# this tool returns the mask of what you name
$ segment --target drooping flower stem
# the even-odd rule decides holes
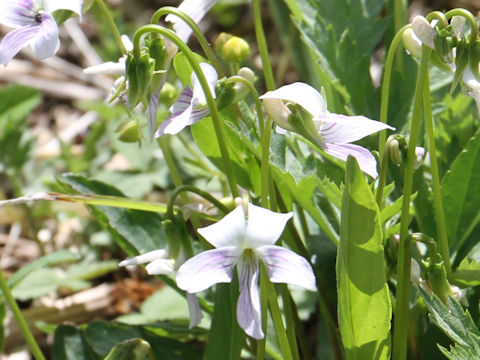
[[[157,25],[150,24],[140,27],[136,32],[133,39],[134,47],[133,51],[136,58],[141,57],[140,40],[144,34],[151,32],[160,34],[168,38],[177,45],[179,49],[183,52],[193,69],[202,87],[213,123],[217,140],[224,165],[224,169],[229,185],[232,196],[236,198],[239,194],[237,183],[234,174],[225,139],[225,133],[222,121],[214,99],[204,74],[190,49],[173,31]]]
[[[394,0],[394,30],[397,35],[403,26],[407,23],[407,0]],[[399,69],[402,69],[404,64],[402,54],[399,50],[394,50],[397,58],[397,64]]]
[[[265,352],[267,332],[268,305],[268,291],[267,282],[268,280],[264,271],[260,271],[259,278],[260,293],[262,330],[265,335],[264,338],[256,341],[257,345],[256,350],[256,360],[264,360],[265,356]],[[263,265],[260,266],[263,268]]]
[[[114,21],[110,11],[106,5],[105,4],[103,0],[95,0],[95,2],[99,8],[107,23],[110,29],[116,43],[122,55],[126,53],[126,50],[121,38],[121,36],[117,27]]]
[[[215,68],[220,78],[222,78],[224,75],[223,71],[208,41],[203,33],[193,19],[182,11],[174,7],[166,6],[156,11],[152,16],[151,21],[152,24],[158,24],[161,17],[170,14],[177,16],[181,19],[191,28],[193,33],[197,39],[201,47],[207,58]]]
[[[38,345],[32,333],[29,328],[27,323],[20,310],[17,303],[12,295],[6,280],[5,279],[2,271],[0,268],[0,289],[13,314],[18,325],[22,333],[36,360],[46,360]]]
[[[410,288],[411,250],[411,240],[408,235],[410,217],[409,213],[410,207],[410,203],[413,181],[414,164],[416,158],[415,149],[420,126],[424,88],[426,81],[431,50],[425,46],[422,46],[422,55],[416,85],[408,151],[404,178],[403,199],[401,217],[400,238],[398,254],[396,303],[393,340],[393,360],[405,360],[407,356],[407,343]]]
[[[380,169],[379,173],[378,186],[376,190],[376,202],[378,206],[380,211],[382,210],[383,206],[383,193],[386,183],[387,176],[388,170],[388,164],[389,152],[388,154],[391,138],[388,138],[386,144],[385,148],[383,149],[382,154],[380,158]]]
[[[267,90],[272,91],[276,88],[273,73],[269,56],[268,48],[263,27],[262,20],[260,4],[260,0],[252,0],[252,6],[256,36],[257,44],[262,62],[264,75],[266,84]]]
[[[177,187],[170,197],[167,206],[167,210],[166,215],[169,219],[174,217],[174,203],[177,196],[186,192],[192,192],[202,197],[213,204],[215,206],[221,211],[226,214],[230,210],[223,204],[209,193],[209,192],[202,190],[195,186],[191,185],[184,185]]]
[[[260,267],[261,274],[265,279],[267,290],[268,303],[273,322],[275,327],[277,338],[279,342],[280,347],[282,354],[282,359],[287,360],[293,360],[292,354],[289,343],[284,324],[283,325],[282,315],[277,301],[277,297],[274,284],[268,280],[268,276],[265,267],[262,263]]]
[[[424,87],[424,92],[423,99],[424,109],[425,127],[427,132],[431,171],[433,190],[433,198],[438,240],[439,244],[439,249],[442,256],[448,279],[451,275],[451,269],[450,258],[447,234],[444,210],[441,192],[441,186],[436,151],[431,105],[428,72],[426,78],[426,83]]]
[[[286,332],[292,353],[293,360],[299,360],[299,354],[297,340],[296,331],[296,327],[295,317],[293,313],[295,308],[293,303],[293,299],[291,298],[290,293],[286,284],[279,284],[280,291],[282,298],[284,315],[286,323]]]
[[[402,36],[405,30],[412,27],[411,24],[404,26],[398,31],[393,39],[387,54],[384,71],[381,89],[381,100],[380,117],[380,121],[387,124],[390,85],[394,59],[397,52],[397,48],[402,39]],[[386,131],[384,130],[379,132],[379,145],[378,143],[379,158],[382,159],[383,155],[384,148],[386,141]]]
[[[457,8],[449,11],[445,13],[445,18],[448,19],[452,18],[454,16],[461,16],[465,18],[469,23],[471,31],[470,36],[470,40],[473,44],[477,39],[478,33],[478,28],[477,21],[471,12],[465,9],[461,8]]]

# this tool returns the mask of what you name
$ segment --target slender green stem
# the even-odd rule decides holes
[[[158,137],[157,141],[162,152],[165,161],[169,170],[170,175],[175,186],[175,187],[179,187],[183,185],[183,182],[180,173],[178,169],[171,153],[169,149],[168,139],[165,137]],[[181,197],[182,201],[185,205],[189,202],[186,194],[182,192]]]
[[[0,268],[0,289],[4,296],[6,301],[7,302],[24,337],[34,356],[38,360],[46,360],[38,345],[32,333],[29,328],[27,323],[21,312],[19,307],[11,293],[3,274],[3,272]]]
[[[259,275],[261,308],[262,328],[265,336],[263,339],[257,340],[256,355],[256,360],[264,360],[265,356],[265,352],[267,331],[268,304],[268,290],[267,283],[268,279],[265,272],[261,271]]]
[[[263,28],[261,11],[260,4],[260,0],[252,0],[252,5],[254,20],[257,44],[262,62],[265,79],[267,90],[271,91],[276,89],[273,73],[269,56],[268,47]]]
[[[415,91],[413,113],[411,122],[411,126],[404,181],[402,210],[401,214],[400,239],[398,256],[397,277],[398,277],[397,286],[393,346],[393,360],[405,360],[407,356],[407,345],[409,308],[410,288],[411,248],[411,240],[408,235],[410,217],[409,213],[410,207],[410,203],[413,181],[414,163],[416,158],[415,149],[418,136],[421,118],[422,104],[424,88],[426,81],[431,50],[425,46],[422,46],[422,56]]]
[[[105,4],[103,0],[95,0],[96,3],[100,9],[110,29],[116,43],[122,55],[126,54],[126,50],[122,40],[118,29],[108,8]]]
[[[229,185],[233,197],[237,197],[239,192],[231,161],[229,156],[225,138],[225,132],[215,100],[210,90],[208,83],[202,70],[189,47],[172,31],[163,27],[156,25],[146,25],[139,28],[136,32],[133,39],[134,47],[133,51],[136,58],[140,57],[141,53],[140,44],[140,40],[143,35],[150,32],[157,33],[165,36],[175,43],[184,54],[192,67],[202,87],[213,123],[223,163],[224,163],[224,169]]]
[[[435,19],[436,19],[439,21],[438,26],[442,28],[448,26],[448,21],[444,13],[440,11],[433,11],[426,16],[427,20],[430,22]]]
[[[397,34],[402,27],[407,23],[407,0],[394,0],[394,32]],[[397,64],[399,69],[403,69],[403,62],[402,53],[396,49]]]
[[[289,343],[285,328],[283,323],[282,316],[277,300],[277,296],[274,284],[269,281],[264,264],[262,263],[260,267],[264,277],[266,281],[268,302],[270,311],[275,328],[281,351],[283,360],[293,360],[292,354]]]
[[[188,191],[188,192],[192,192],[202,197],[213,204],[215,206],[221,211],[225,214],[229,212],[228,208],[214,197],[208,192],[200,189],[192,185],[181,185],[183,186],[177,187],[170,197],[167,206],[167,210],[166,214],[168,218],[173,218],[174,212],[173,214],[174,204],[175,200],[177,196]]]
[[[427,73],[423,96],[424,112],[425,125],[428,138],[431,171],[433,190],[433,198],[438,240],[439,242],[439,249],[443,259],[447,276],[450,280],[451,276],[451,267],[449,249],[446,226],[441,190],[441,185],[438,167],[433,124],[429,84],[429,78]]]
[[[403,32],[408,28],[412,28],[410,24],[401,28],[396,34],[392,42],[388,51],[386,60],[385,64],[381,90],[381,100],[380,117],[380,121],[384,123],[388,123],[388,112],[389,96],[391,77],[395,55],[397,52],[396,50],[402,39]],[[382,159],[383,155],[384,148],[386,141],[386,130],[379,131],[379,145],[378,143],[379,158]]]
[[[445,18],[449,19],[454,16],[462,16],[466,18],[469,23],[471,29],[470,40],[472,43],[476,41],[478,34],[478,27],[476,18],[475,18],[471,12],[465,9],[461,8],[457,8],[449,11],[445,13]]]
[[[293,299],[291,298],[290,293],[286,284],[279,284],[281,294],[283,303],[283,309],[285,317],[286,323],[286,332],[287,336],[292,352],[292,356],[294,360],[300,360],[298,349],[296,330],[297,326],[293,312],[295,307],[293,303]]]
[[[193,33],[196,37],[203,51],[211,63],[215,68],[220,78],[222,78],[224,75],[223,71],[216,57],[214,52],[205,36],[193,19],[184,12],[179,10],[175,7],[165,6],[156,11],[153,15],[151,19],[151,24],[159,24],[160,18],[166,15],[171,14],[176,16],[183,20],[192,30]]]
[[[378,206],[380,211],[382,210],[383,206],[383,193],[386,183],[388,168],[389,146],[391,141],[390,137],[387,141],[386,146],[387,150],[383,150],[381,158],[380,170],[379,175],[378,186],[376,190],[376,202]]]

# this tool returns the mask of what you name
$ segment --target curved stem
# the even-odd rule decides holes
[[[220,115],[213,96],[211,92],[204,74],[201,68],[190,49],[173,31],[157,25],[146,25],[139,28],[136,32],[133,39],[134,47],[133,51],[136,58],[140,57],[141,53],[140,44],[140,40],[143,35],[150,32],[157,33],[165,36],[175,43],[181,51],[183,51],[186,57],[193,69],[202,87],[213,123],[222,159],[224,164],[224,168],[231,192],[234,198],[239,195],[239,191],[237,185],[225,140],[225,134],[222,121],[221,123]]]
[[[221,211],[226,214],[230,210],[223,204],[209,193],[198,188],[192,185],[183,185],[176,188],[170,197],[167,205],[167,209],[166,216],[173,219],[174,215],[174,203],[177,196],[188,191],[188,192],[192,192],[202,197],[211,203],[215,206]]]
[[[32,333],[29,328],[27,323],[20,310],[17,303],[12,295],[7,283],[4,277],[2,270],[0,268],[0,289],[4,296],[6,301],[7,302],[24,337],[34,356],[38,360],[46,360],[38,345]]]
[[[268,48],[263,27],[262,21],[261,10],[259,0],[252,0],[252,5],[254,20],[257,44],[262,62],[264,75],[266,84],[267,90],[271,91],[276,89],[273,73],[269,56]]]
[[[437,19],[440,23],[442,28],[447,27],[448,25],[448,21],[445,15],[445,14],[440,11],[435,11],[433,12],[432,12],[426,16],[427,19],[430,23],[433,19]]]
[[[449,19],[454,16],[462,16],[466,18],[469,23],[471,29],[470,40],[472,42],[476,41],[478,34],[478,28],[477,22],[475,18],[471,12],[465,9],[459,8],[458,9],[454,9],[449,11],[445,13],[445,18]]]
[[[403,26],[407,23],[407,0],[394,0],[394,30],[397,34]],[[403,62],[402,53],[396,50],[395,52],[397,61],[398,70],[403,68]]]
[[[410,207],[410,203],[413,181],[414,163],[416,158],[415,149],[419,131],[421,116],[424,88],[427,77],[428,67],[431,50],[425,46],[422,46],[422,55],[416,85],[408,151],[407,152],[407,161],[405,170],[400,230],[400,239],[398,256],[397,277],[398,277],[397,286],[396,301],[393,341],[393,360],[405,360],[407,356],[408,319],[409,311],[410,285],[411,253],[411,240],[408,233],[410,218],[409,213]]]
[[[106,20],[109,27],[111,31],[116,43],[119,48],[122,55],[126,54],[126,50],[117,27],[114,21],[109,9],[108,8],[105,4],[103,0],[95,0],[96,4],[97,4]]]
[[[403,32],[407,29],[413,26],[410,24],[404,26],[398,31],[393,39],[389,49],[387,55],[383,77],[381,91],[381,100],[380,117],[380,121],[384,123],[388,123],[388,105],[392,68],[393,70],[393,64],[397,48],[402,39]],[[379,131],[379,145],[378,143],[379,158],[382,159],[383,155],[384,148],[386,141],[386,130]]]
[[[441,190],[441,184],[439,174],[435,142],[431,105],[428,73],[427,73],[423,96],[424,110],[425,125],[427,132],[430,157],[431,172],[433,189],[433,198],[436,223],[438,240],[439,242],[439,249],[443,259],[448,279],[451,278],[451,267],[449,250],[446,226]]]
[[[191,28],[193,33],[199,42],[201,47],[208,59],[215,68],[220,78],[222,78],[224,75],[223,71],[208,41],[203,33],[195,22],[192,18],[182,11],[175,7],[165,6],[156,11],[152,16],[151,21],[152,24],[158,24],[161,17],[170,14],[177,16],[181,19]]]

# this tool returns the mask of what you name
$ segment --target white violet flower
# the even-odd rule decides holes
[[[345,162],[349,155],[355,157],[361,170],[374,178],[378,175],[376,167],[377,163],[375,158],[368,149],[349,143],[356,141],[376,132],[387,129],[394,130],[394,128],[384,123],[369,119],[363,116],[349,116],[327,112],[326,102],[318,91],[308,84],[298,82],[281,87],[274,91],[269,91],[260,97],[267,111],[277,125],[286,130],[296,131],[287,119],[291,113],[284,102],[297,104],[313,116],[313,123],[318,133],[311,135],[325,152]]]
[[[260,297],[258,284],[259,274],[259,259],[264,262],[268,276],[272,282],[294,284],[310,290],[315,290],[315,277],[308,261],[294,252],[285,248],[273,245],[279,238],[293,213],[276,213],[249,203],[246,211],[241,204],[218,222],[207,227],[197,230],[215,249],[205,251],[187,260],[179,269],[177,275],[177,285],[188,292],[195,293],[205,290],[215,284],[231,282],[233,277],[233,268],[237,267],[240,291],[236,312],[239,325],[248,335],[256,339],[261,339],[265,336],[262,330]]]
[[[13,57],[25,46],[30,45],[34,53],[39,59],[43,59],[54,56],[58,50],[60,45],[58,27],[51,13],[61,9],[69,10],[81,16],[82,0],[71,0],[67,1],[55,0],[0,0],[0,23],[14,29],[3,38],[0,44],[0,64],[7,66]]]

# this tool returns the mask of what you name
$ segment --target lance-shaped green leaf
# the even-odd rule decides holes
[[[347,359],[389,359],[390,351],[390,322],[392,313],[388,288],[384,271],[385,265],[380,217],[378,208],[371,190],[363,174],[354,158],[348,157],[343,197],[340,241],[338,249],[336,270],[337,276],[338,306],[340,332]]]

